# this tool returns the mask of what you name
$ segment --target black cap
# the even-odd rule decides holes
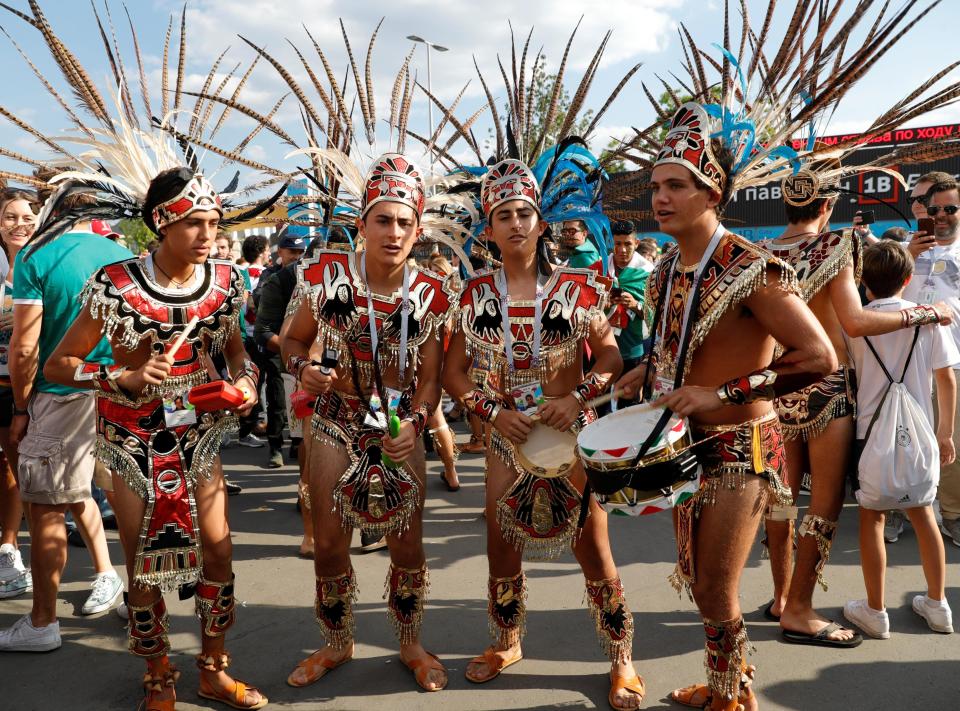
[[[619,220],[613,222],[611,226],[612,234],[615,235],[626,235],[635,232],[635,226],[633,222],[629,220]]]
[[[277,243],[277,247],[295,250],[306,250],[306,241],[303,236],[288,234],[284,234]]]

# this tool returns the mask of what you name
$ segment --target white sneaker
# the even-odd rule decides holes
[[[889,639],[890,635],[889,617],[886,610],[878,611],[870,608],[866,600],[847,601],[843,608],[843,613],[847,620],[853,623],[869,636],[878,639]]]
[[[21,576],[25,573],[25,569],[19,549],[11,544],[7,543],[0,546],[0,583],[11,581]]]
[[[960,547],[960,519],[942,519],[940,526],[942,533],[956,546]]]
[[[252,448],[261,448],[265,446],[266,442],[249,432],[245,437],[237,439],[240,446]]]
[[[32,626],[29,613],[18,620],[8,629],[0,631],[0,651],[19,652],[44,652],[51,651],[60,647],[62,643],[60,633],[59,623],[56,621],[46,626],[39,628]]]
[[[952,634],[954,630],[952,624],[952,611],[944,599],[941,604],[936,601],[931,600],[925,595],[917,595],[913,597],[912,605],[913,611],[925,619],[930,629],[936,632],[946,634]],[[931,601],[934,605],[930,605]]]
[[[14,578],[7,581],[0,582],[0,599],[8,599],[17,597],[33,590],[32,580],[31,572],[27,571]]]
[[[122,595],[124,588],[122,581],[114,570],[98,575],[91,586],[93,590],[81,610],[81,615],[92,615],[109,609]]]
[[[893,510],[886,513],[886,518],[883,531],[883,535],[885,542],[892,544],[897,542],[900,536],[904,531],[906,518],[904,514],[900,511]]]
[[[116,615],[126,622],[129,622],[129,614],[127,604],[122,601],[115,609]]]

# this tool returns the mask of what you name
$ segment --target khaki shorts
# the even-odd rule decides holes
[[[30,418],[26,435],[20,444],[18,474],[21,497],[24,502],[53,505],[78,503],[91,496],[91,485],[95,468],[94,449],[96,438],[95,399],[93,390],[65,395],[38,392],[33,395],[28,406]]]

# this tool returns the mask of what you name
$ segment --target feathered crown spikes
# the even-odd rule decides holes
[[[710,118],[705,108],[693,101],[682,104],[674,115],[669,129],[656,159],[655,165],[670,164],[682,165],[692,171],[701,181],[722,193],[727,181],[727,175],[714,156],[711,146],[711,137],[715,132]]]

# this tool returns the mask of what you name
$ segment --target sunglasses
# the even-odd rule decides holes
[[[570,236],[578,234],[582,230],[576,229],[572,229],[569,228],[560,230],[560,234],[564,236]]]
[[[908,196],[908,204],[920,203],[924,203],[927,199],[927,195],[919,195],[915,196]]]
[[[927,206],[926,211],[929,216],[934,217],[938,215],[941,209],[943,210],[946,215],[955,215],[960,209],[960,205],[946,205],[942,206]]]

